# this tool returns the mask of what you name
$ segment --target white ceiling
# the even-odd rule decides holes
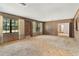
[[[0,11],[9,13],[17,15],[26,17],[34,19],[41,21],[45,21],[58,20],[64,19],[73,18],[76,12],[79,7],[79,3],[71,3],[73,4],[69,3],[68,4],[66,3],[61,4],[63,3],[25,3],[28,5],[24,6],[20,5],[22,4],[16,3],[0,3]]]

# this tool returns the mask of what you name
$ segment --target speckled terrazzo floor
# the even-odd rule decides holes
[[[75,56],[79,55],[79,41],[76,40],[72,38],[64,37],[55,36],[41,35],[42,36],[29,37],[27,38],[26,36],[26,39],[16,41],[7,43],[3,44],[5,45],[0,45],[0,55],[3,56],[74,56],[75,54]]]

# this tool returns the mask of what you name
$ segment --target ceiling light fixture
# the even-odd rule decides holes
[[[26,6],[26,3],[19,3],[23,6]]]

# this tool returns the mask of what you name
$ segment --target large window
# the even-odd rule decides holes
[[[36,33],[36,22],[34,21],[31,23],[33,24],[32,29],[33,33]]]
[[[10,19],[6,17],[4,17],[3,24],[3,33],[9,33],[10,31]]]
[[[36,28],[36,32],[40,32],[40,23],[37,23]]]
[[[11,20],[12,32],[18,32],[17,28],[18,30],[18,21],[13,19],[14,20]]]
[[[7,17],[4,17],[3,22],[3,33],[7,33],[18,32],[18,20],[14,19],[11,19]]]

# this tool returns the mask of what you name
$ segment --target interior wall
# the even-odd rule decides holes
[[[25,27],[24,25],[25,29],[25,35],[27,36],[33,34],[31,33],[32,29],[31,27],[32,27],[31,21],[28,21],[24,20],[25,22]]]
[[[19,38],[18,32],[14,33],[3,33],[3,42],[6,42],[18,40]]]
[[[48,34],[51,35],[58,35],[58,24],[63,23],[70,23],[72,19],[66,19],[62,20],[54,21],[46,22],[45,25],[45,32],[44,33],[48,35]]]
[[[19,39],[23,39],[25,36],[25,23],[24,19],[19,19]]]
[[[18,40],[16,39],[21,39],[25,38],[25,36],[34,34],[37,35],[43,34],[43,28],[44,30],[43,22],[38,21],[31,19],[33,20],[26,18],[22,18],[24,17],[17,16],[10,14],[5,13],[1,13],[0,16],[0,41],[1,43],[9,41]],[[9,20],[14,19],[18,20],[18,32],[14,33],[3,33],[3,16],[9,17],[11,19]],[[39,23],[40,30],[38,31],[40,32],[36,32],[36,31],[33,33],[32,32],[33,27],[32,29],[33,25],[32,27],[33,24],[31,23],[34,21],[37,23]],[[36,26],[35,24],[34,26]],[[36,30],[36,28],[34,29]]]
[[[79,40],[79,29],[78,31],[79,24],[78,26],[79,22],[79,10],[78,10],[75,16],[74,21],[74,29],[75,39],[78,40]]]
[[[57,35],[57,22],[49,22],[45,23],[45,32],[43,33],[47,34],[52,35]]]
[[[69,36],[69,23],[59,23],[58,26],[58,35],[63,36]]]
[[[0,43],[3,43],[3,17],[4,16],[0,15]]]

